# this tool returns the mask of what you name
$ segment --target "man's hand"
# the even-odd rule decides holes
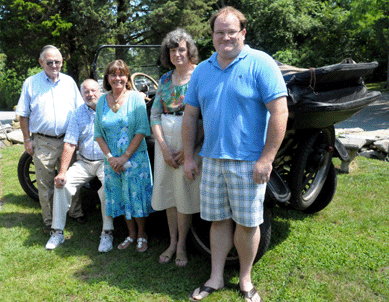
[[[270,162],[262,162],[259,160],[255,163],[253,171],[253,178],[254,182],[258,184],[262,184],[266,183],[270,180],[270,176],[272,169],[272,163]]]
[[[187,178],[191,180],[195,180],[196,174],[197,176],[199,175],[199,171],[198,167],[196,163],[193,159],[191,160],[186,159],[184,162],[184,172]]]
[[[61,189],[65,186],[66,182],[66,173],[59,173],[54,179],[54,184],[56,188]]]
[[[25,151],[30,155],[32,156],[34,152],[33,145],[33,144],[32,140],[27,140],[29,141],[25,141],[24,144]]]

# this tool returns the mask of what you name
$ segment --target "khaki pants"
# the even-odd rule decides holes
[[[103,224],[103,230],[114,230],[113,222],[113,218],[109,216],[106,216],[105,197],[104,190],[104,161],[95,161],[79,160],[70,167],[66,174],[66,185],[61,189],[55,188],[54,193],[53,223],[52,228],[56,230],[62,230],[65,228],[67,212],[71,206],[71,200],[81,186],[93,179],[96,175],[98,177],[102,184],[101,188],[97,191],[100,199]]]
[[[41,205],[43,221],[46,226],[52,226],[52,220],[53,196],[54,192],[54,178],[57,173],[55,169],[60,167],[61,156],[63,151],[63,139],[48,138],[40,135],[34,134],[33,139],[34,152],[33,156],[40,204]],[[72,207],[69,212],[69,216],[76,218],[83,216],[81,205],[77,194],[72,204]]]

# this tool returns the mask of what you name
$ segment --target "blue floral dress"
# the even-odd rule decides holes
[[[151,207],[151,201],[153,186],[152,181],[150,161],[147,153],[147,147],[144,138],[138,149],[129,160],[132,165],[119,175],[114,171],[106,159],[104,168],[105,174],[105,181],[106,215],[114,217],[125,215],[128,220],[134,217],[146,217],[153,211]],[[146,135],[150,135],[150,129],[147,116],[145,102],[138,92],[131,92],[127,100],[115,114],[107,105],[106,94],[99,99],[96,109],[95,130],[95,137],[103,137],[114,157],[123,155],[136,134],[140,133]]]

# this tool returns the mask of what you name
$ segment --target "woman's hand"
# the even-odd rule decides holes
[[[163,154],[164,160],[167,165],[175,169],[178,169],[179,165],[177,162],[175,158],[176,157],[176,153],[168,147],[166,145],[166,147],[161,149]]]
[[[127,158],[123,155],[119,157],[112,157],[108,159],[108,161],[111,167],[115,172],[119,174],[124,171],[125,171],[125,168],[123,166],[127,160]]]
[[[178,165],[182,165],[184,162],[184,153],[183,148],[178,151],[174,153],[174,158],[176,162]]]

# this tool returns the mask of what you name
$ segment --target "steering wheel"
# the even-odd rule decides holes
[[[146,74],[138,72],[139,73],[134,73],[131,75],[131,79],[134,89],[140,92],[142,92],[146,95],[145,99],[146,103],[152,100],[151,99],[148,94],[151,92],[156,92],[156,91],[158,87],[158,82],[156,81],[150,76]]]

